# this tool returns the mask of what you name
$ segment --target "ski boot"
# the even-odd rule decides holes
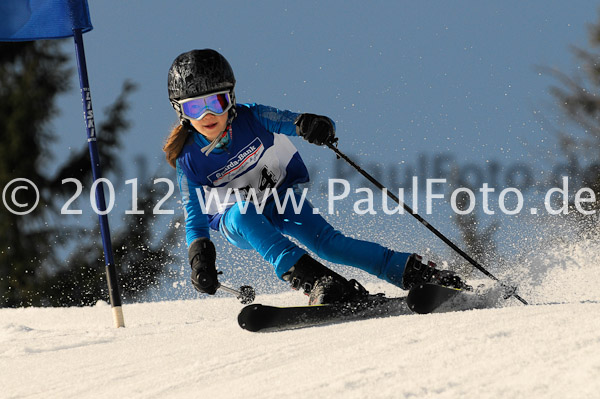
[[[292,289],[298,290],[302,289],[305,294],[309,296],[309,305],[314,305],[352,301],[369,294],[355,279],[349,281],[340,275],[326,267],[311,257],[307,254],[304,254],[291,269],[282,276],[284,281],[290,282]]]
[[[422,263],[422,257],[416,254],[412,254],[408,259],[403,274],[402,284],[404,289],[408,290],[417,285],[427,283],[431,283],[448,287],[460,289],[472,290],[472,287],[468,286],[455,272],[448,270],[441,270],[436,268],[436,264],[430,261],[426,264]]]

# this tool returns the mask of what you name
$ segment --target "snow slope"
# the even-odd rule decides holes
[[[523,297],[549,302],[556,293],[556,281],[561,281],[560,304],[524,306],[515,301],[502,308],[429,315],[413,315],[354,322],[278,333],[248,333],[237,326],[236,315],[241,306],[234,298],[211,298],[126,305],[124,309],[126,328],[113,329],[110,307],[104,303],[84,308],[40,308],[0,309],[0,398],[7,398],[221,398],[281,398],[289,396],[358,398],[600,398],[600,294],[598,290],[597,256],[590,256],[589,247],[573,246],[561,249],[562,259],[554,258],[552,267],[520,291]],[[257,296],[257,303],[300,305],[306,299],[297,292]],[[371,291],[390,287],[367,285]],[[544,266],[541,261],[531,266]]]

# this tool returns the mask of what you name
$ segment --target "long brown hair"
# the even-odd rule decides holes
[[[184,125],[178,124],[171,131],[163,147],[163,151],[165,152],[168,163],[174,168],[176,168],[176,160],[186,142],[189,135],[189,131],[188,127]]]

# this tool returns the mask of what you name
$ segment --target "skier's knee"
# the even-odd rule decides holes
[[[262,217],[258,213],[256,208],[254,204],[250,202],[236,202],[231,208],[227,210],[227,229],[237,231],[243,230],[245,224],[253,224],[258,221],[255,219]]]

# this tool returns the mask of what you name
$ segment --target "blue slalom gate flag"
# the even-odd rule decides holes
[[[89,32],[92,28],[87,0],[0,0],[0,41],[29,41],[43,39],[54,39],[74,36],[73,29],[80,29],[82,33]]]
[[[101,171],[94,124],[93,112],[83,42],[83,33],[90,31],[92,27],[87,0],[0,0],[0,42],[34,41],[44,39],[55,39],[69,37],[74,37],[83,107],[84,121],[87,133],[92,172],[95,181],[101,181]],[[109,228],[103,186],[98,184],[96,190],[96,202],[99,213],[100,228],[105,257],[108,292],[116,327],[124,327],[123,315],[121,307],[121,302]]]

